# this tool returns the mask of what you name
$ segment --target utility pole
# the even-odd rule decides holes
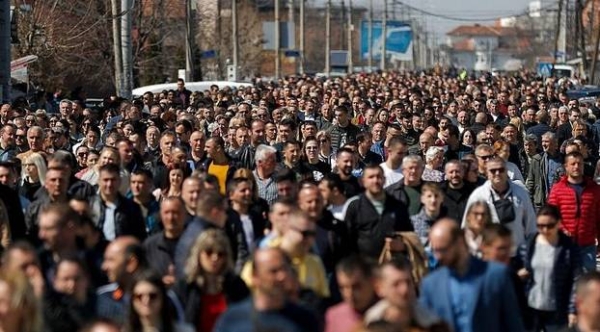
[[[121,45],[123,68],[123,93],[122,97],[129,99],[131,99],[131,94],[133,87],[132,41],[131,37],[132,23],[132,0],[121,0]]]
[[[10,102],[10,90],[11,68],[10,61],[11,63],[11,33],[10,10],[11,12],[10,0],[0,0],[0,103],[6,102]]]
[[[237,0],[232,0],[231,16],[232,22],[231,21],[232,27],[232,63],[234,76],[234,80],[237,81],[238,77],[238,43],[237,10]]]
[[[340,25],[341,29],[340,34],[340,47],[336,49],[340,50],[346,48],[346,44],[345,46],[346,40],[345,35],[346,29],[345,24],[346,26],[346,13],[345,0],[340,0],[341,2],[341,8]]]
[[[221,9],[221,5],[220,1],[217,1],[217,12],[218,14],[216,20],[217,24],[216,28],[217,40],[215,45],[215,49],[218,50],[218,59],[221,55],[221,50],[223,49],[222,26]],[[217,67],[218,79],[226,80],[225,78],[226,76],[223,71],[222,61],[217,59]]]
[[[387,27],[388,5],[388,0],[384,0],[384,11],[382,25],[382,32],[381,36],[382,42],[380,70],[385,71],[386,67],[386,45]]]
[[[579,47],[581,54],[583,70],[582,72],[586,72],[588,65],[585,38],[585,30],[583,24],[583,5],[582,0],[578,0],[576,5],[578,9],[577,19],[579,35]]]
[[[277,80],[280,76],[280,49],[281,45],[280,30],[280,7],[279,0],[274,0],[275,6],[274,10],[275,14],[275,77]]]
[[[352,40],[353,36],[352,31],[353,30],[352,15],[353,10],[352,7],[352,0],[347,0],[349,1],[348,8],[348,27],[347,31],[348,61],[348,73],[351,74],[353,73],[353,45]]]
[[[186,0],[186,35],[185,33],[186,41],[186,81],[194,81],[194,50],[195,48],[193,27],[192,2],[194,0]]]
[[[595,38],[593,55],[590,76],[590,84],[594,84],[595,83],[596,75],[597,59],[598,59],[600,43],[600,25],[597,29]]]
[[[295,40],[296,35],[295,34],[295,21],[294,4],[294,0],[288,0],[288,27],[287,31],[289,31],[290,31],[290,29],[294,28],[294,34],[291,34],[288,32],[288,37],[291,35],[293,39],[288,41],[287,48],[289,50],[296,47],[295,42],[293,46],[292,45],[292,40]],[[296,60],[294,60],[294,64],[296,65]],[[294,72],[297,71],[295,67]]]
[[[372,71],[373,63],[373,30],[373,0],[369,0],[369,7],[368,28],[368,53],[369,51],[368,58],[368,67],[369,67],[368,71],[370,72]]]
[[[331,0],[327,0],[326,11],[326,38],[325,43],[326,41],[325,52],[325,73],[328,77],[329,76],[330,72],[330,67],[331,35]]]
[[[115,70],[115,87],[117,96],[123,96],[123,62],[121,48],[121,36],[119,12],[119,4],[118,0],[111,0],[112,21],[113,47],[114,60]],[[4,31],[2,28],[1,31]]]
[[[300,55],[299,60],[299,72],[302,76],[304,73],[304,60],[305,38],[305,0],[300,0],[300,23],[299,21],[300,30],[299,35],[300,33],[299,50]]]
[[[559,0],[558,3],[557,22],[555,34],[554,56],[553,60],[552,71],[553,76],[554,74],[554,67],[557,61],[557,56],[559,45],[559,41],[562,29],[561,19],[562,19],[563,0]]]

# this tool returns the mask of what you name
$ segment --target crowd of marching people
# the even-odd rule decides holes
[[[40,94],[35,101],[0,105],[0,332],[100,332],[357,331],[420,331],[437,332],[600,331],[600,272],[596,272],[598,240],[600,236],[600,154],[600,98],[583,103],[567,94],[573,83],[564,79],[542,79],[524,71],[510,76],[477,75],[456,77],[438,70],[429,72],[384,72],[355,74],[339,78],[292,76],[269,82],[257,78],[251,88],[230,89],[213,86],[207,91],[189,91],[180,79],[175,90],[152,93],[130,100],[110,96],[98,107],[87,108],[85,90],[79,89],[70,96]]]

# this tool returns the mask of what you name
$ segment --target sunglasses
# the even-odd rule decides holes
[[[317,235],[316,231],[312,230],[304,230],[294,229],[295,231],[300,232],[303,238],[314,237]]]
[[[490,169],[487,171],[493,174],[499,173],[503,173],[507,170],[503,167],[502,168]]]
[[[25,139],[26,136],[24,135],[16,135],[15,137],[18,139]]]
[[[225,256],[225,252],[223,251],[218,251],[210,249],[203,251],[205,252],[207,256],[217,255],[218,258],[223,258]]]
[[[495,156],[493,155],[479,155],[476,157],[483,159],[481,160],[487,161],[493,158]]]
[[[80,157],[84,157],[88,155],[88,153],[86,152],[83,152],[76,154]]]
[[[133,295],[133,298],[138,301],[140,301],[145,297],[147,297],[150,301],[154,301],[158,299],[159,295],[158,293],[152,292],[150,293],[138,293]]]
[[[557,225],[557,223],[541,224],[539,223],[535,226],[540,229],[554,229]]]

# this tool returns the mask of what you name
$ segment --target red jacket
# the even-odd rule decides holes
[[[580,246],[596,245],[596,238],[600,239],[600,186],[590,179],[586,178],[583,192],[579,202],[575,191],[569,184],[565,175],[551,188],[547,203],[556,206],[560,209],[562,220],[561,229],[575,241]]]

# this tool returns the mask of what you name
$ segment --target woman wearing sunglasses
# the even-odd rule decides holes
[[[129,316],[124,331],[129,332],[142,332],[149,331],[172,332],[190,332],[194,331],[190,325],[175,322],[175,310],[168,298],[166,286],[163,284],[161,276],[152,271],[146,271],[137,276],[132,288],[132,292],[129,310]]]
[[[195,242],[191,250],[185,266],[185,278],[175,285],[175,290],[184,307],[186,322],[193,325],[196,331],[212,331],[215,323],[219,317],[231,304],[244,299],[250,294],[245,284],[234,272],[233,258],[230,243],[225,233],[216,229],[209,229],[202,232]]]
[[[521,248],[520,253],[524,266],[517,274],[526,282],[526,296],[533,324],[533,331],[558,331],[575,321],[573,300],[574,301],[573,287],[581,272],[581,268],[577,246],[571,239],[560,230],[561,215],[559,209],[554,206],[548,205],[542,207],[537,214],[537,233]]]

